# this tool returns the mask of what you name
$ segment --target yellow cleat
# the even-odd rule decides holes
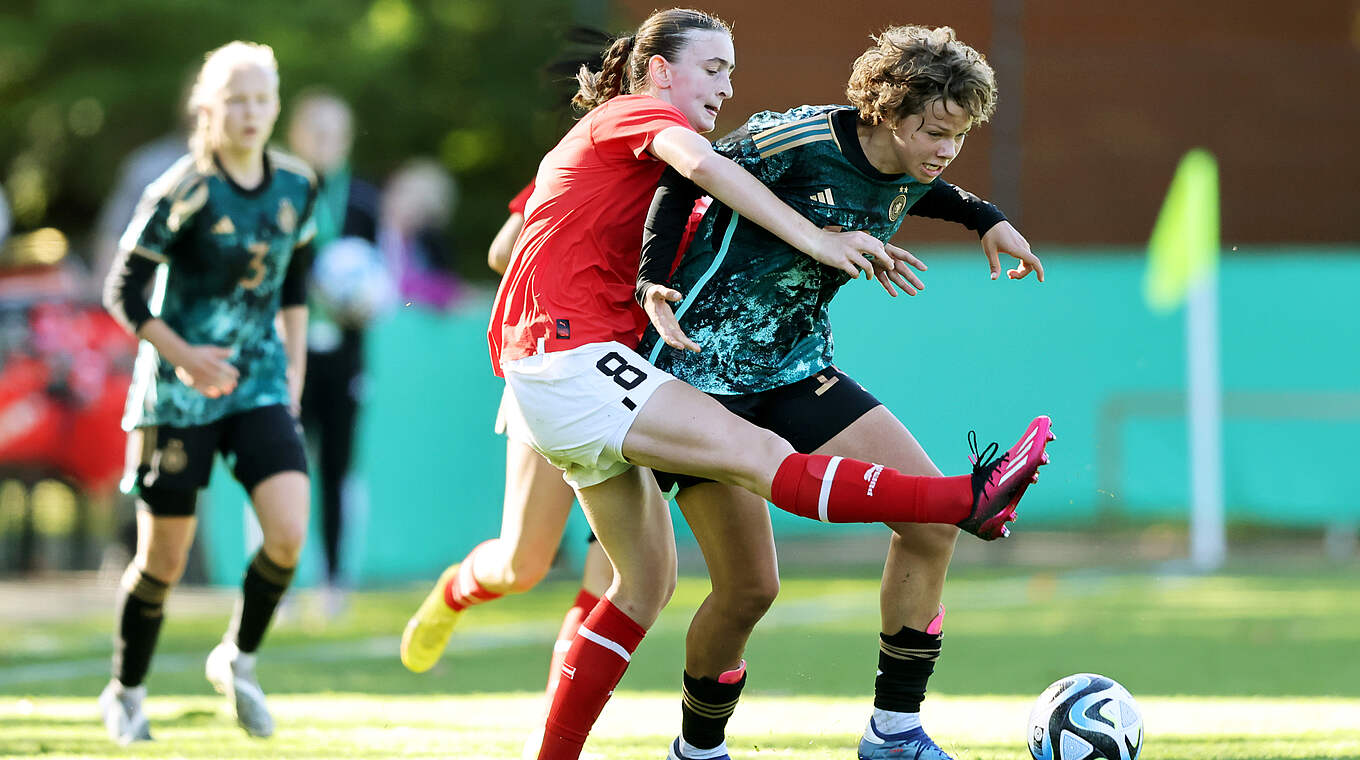
[[[443,590],[448,582],[456,576],[461,563],[450,566],[442,573],[438,581],[406,626],[401,640],[400,657],[403,665],[412,672],[421,673],[429,670],[437,663],[445,648],[461,613],[450,608],[445,601]]]

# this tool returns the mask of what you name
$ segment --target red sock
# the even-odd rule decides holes
[[[455,611],[461,611],[467,607],[500,598],[503,594],[490,592],[481,587],[473,573],[473,559],[477,551],[495,539],[479,544],[471,550],[461,563],[456,574],[444,586],[444,597],[446,604]]]
[[[562,676],[549,711],[538,760],[577,760],[590,730],[626,669],[632,653],[647,632],[605,598],[598,603],[579,627],[561,667]]]
[[[970,516],[973,503],[971,475],[948,477],[909,476],[884,466],[836,456],[795,454],[789,455],[781,464],[772,484],[772,501],[777,507],[804,517],[835,523],[860,522],[919,522],[956,523]]]
[[[582,587],[576,597],[573,605],[566,614],[553,649],[546,690],[547,697],[550,702],[554,695],[560,678],[561,668],[567,651],[582,621],[601,599]]]

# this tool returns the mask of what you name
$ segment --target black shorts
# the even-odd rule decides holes
[[[762,392],[733,395],[708,394],[729,411],[758,426],[771,431],[789,441],[798,453],[811,453],[832,439],[870,410],[882,404],[874,396],[851,378],[833,366],[803,380]],[[712,481],[701,477],[653,470],[662,492]]]
[[[237,479],[249,494],[257,485],[273,475],[287,471],[308,472],[300,425],[285,406],[273,405],[233,414],[204,425],[187,427],[155,426],[139,427],[129,434],[127,473],[134,478],[132,492],[154,514],[160,516],[189,516],[194,514],[197,491],[208,486],[216,453],[220,452]]]

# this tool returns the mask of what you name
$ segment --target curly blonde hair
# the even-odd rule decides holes
[[[655,12],[642,24],[634,34],[616,39],[605,52],[599,71],[592,71],[588,65],[582,65],[578,74],[579,90],[571,102],[580,110],[588,111],[621,94],[636,93],[646,88],[648,81],[648,62],[653,55],[659,55],[669,61],[675,61],[687,41],[686,36],[693,31],[719,31],[731,35],[731,29],[724,21],[706,12],[689,9],[672,8],[668,10]]]
[[[926,106],[937,100],[951,101],[962,107],[975,125],[987,121],[995,109],[997,90],[994,73],[984,56],[973,48],[957,39],[952,27],[894,26],[871,38],[876,42],[855,61],[847,89],[848,102],[859,110],[861,119],[868,124],[895,123],[905,117],[923,113]]]

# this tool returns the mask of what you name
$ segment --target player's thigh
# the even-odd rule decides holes
[[[506,476],[500,539],[515,545],[517,551],[539,552],[551,557],[559,543],[576,494],[564,480],[562,471],[526,444],[508,438],[506,453]]]
[[[879,405],[869,410],[816,450],[816,454],[836,455],[877,462],[908,475],[927,476],[940,476],[941,472],[911,433],[885,406]],[[928,551],[935,553],[950,551],[958,532],[953,525],[910,523],[893,523],[889,525],[898,535],[896,545],[915,551]]]
[[[779,465],[793,450],[793,446],[773,432],[756,426],[731,413],[711,397],[680,381],[671,381],[661,386],[641,409],[624,439],[623,452],[629,461],[658,469],[700,476],[738,485],[766,496]]]
[[[305,538],[310,506],[310,483],[300,425],[285,407],[277,405],[249,410],[224,419],[223,451],[234,460],[233,473],[249,495],[258,518],[266,547],[275,561],[287,565],[295,561]]]
[[[232,474],[252,498],[260,484],[282,473],[294,473],[307,481],[308,466],[301,425],[288,409],[280,404],[247,410],[228,416],[221,421],[223,428],[220,446],[223,453],[232,463]],[[307,509],[307,495],[303,495],[302,509]]]
[[[609,593],[614,604],[644,627],[648,627],[673,592],[676,580],[676,558],[674,536],[669,510],[650,472],[644,468],[634,467],[599,484],[578,489],[578,498],[596,536],[614,568],[616,577]]]
[[[772,601],[779,588],[777,555],[768,508],[763,499],[744,489],[719,483],[701,483],[682,489],[677,495],[677,502],[698,543],[705,560],[715,595],[722,597],[751,597]]]
[[[937,476],[941,473],[919,443],[901,422],[882,404],[867,411],[818,448],[812,453],[842,456],[870,461],[890,467],[908,475]]]

